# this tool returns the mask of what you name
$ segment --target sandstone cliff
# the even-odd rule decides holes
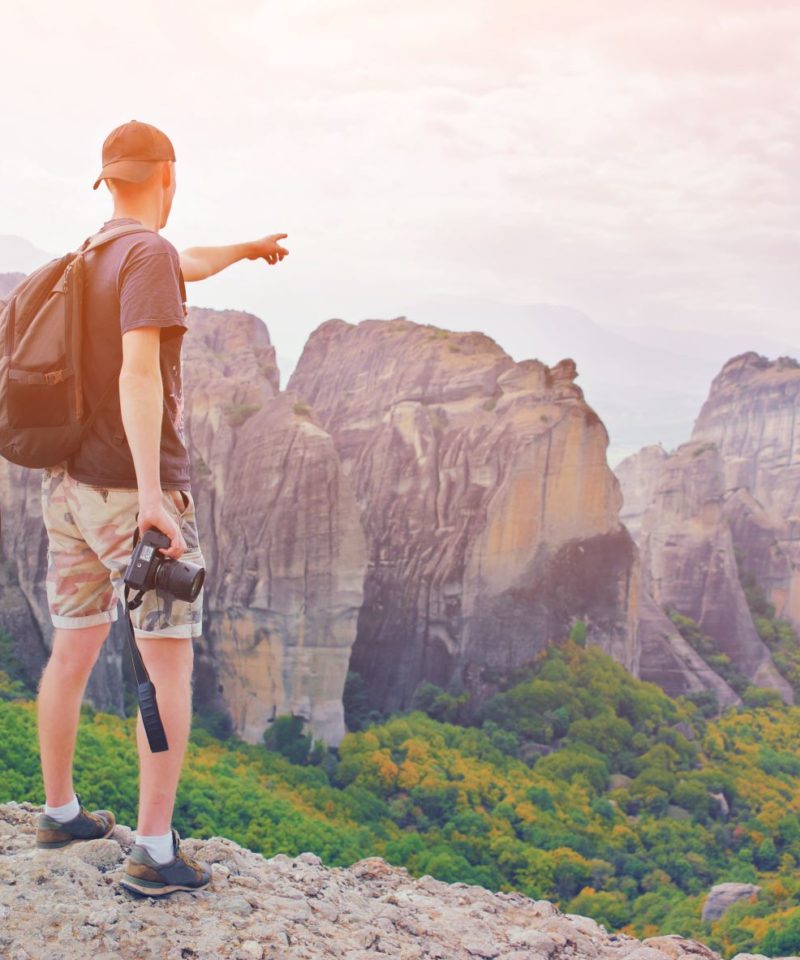
[[[598,643],[636,675],[658,683],[671,695],[712,688],[723,705],[739,699],[678,634],[642,582],[638,550],[620,519],[621,488],[606,462],[607,432],[585,401],[571,359],[550,367],[534,359],[516,363],[489,337],[476,333],[459,334],[406,321],[325,322],[312,336],[286,393],[280,392],[274,350],[265,327],[250,314],[192,308],[185,347],[186,427],[202,543],[209,569],[203,639],[196,644],[195,707],[229,713],[235,733],[255,743],[274,716],[287,712],[307,718],[311,732],[336,745],[344,733],[341,693],[349,662],[365,678],[372,704],[387,709],[407,707],[420,680],[468,687],[480,701],[493,692],[498,674],[526,662],[550,640],[564,635],[577,619],[587,622],[589,642]],[[38,475],[0,462],[0,586],[0,627],[10,633],[34,680],[46,659],[51,632],[44,594],[46,543],[40,519]],[[115,627],[89,683],[87,697],[99,708],[121,713],[128,656],[122,630]]]
[[[700,943],[676,935],[650,937],[642,941],[609,931],[589,918],[562,912],[550,901],[530,899],[519,893],[493,893],[479,886],[439,881],[427,875],[418,879],[374,856],[344,868],[328,868],[313,853],[265,858],[225,838],[182,839],[182,850],[212,866],[212,882],[200,892],[177,892],[161,900],[130,894],[117,884],[133,840],[130,828],[119,823],[109,839],[85,841],[59,852],[42,852],[35,849],[35,821],[42,808],[25,802],[0,805],[0,956],[16,960],[80,960],[90,954],[96,960],[319,960],[344,957],[350,960],[389,956],[403,960],[434,958],[441,960],[565,960],[572,957],[590,960],[720,960],[720,955]]]
[[[647,448],[620,464],[617,469],[624,491],[652,490],[649,501],[633,526],[641,549],[645,588],[660,606],[668,605],[696,621],[701,628],[731,660],[732,664],[755,684],[778,690],[787,702],[793,702],[792,688],[776,669],[770,653],[756,631],[739,578],[733,540],[726,516],[722,459],[715,445],[697,441],[681,445],[670,457],[658,448]]]
[[[481,333],[456,333],[398,318],[391,321],[366,320],[356,325],[332,319],[313,331],[288,387],[307,399],[334,440],[345,473],[351,478],[367,535],[369,566],[351,666],[365,678],[372,705],[392,709],[407,707],[420,680],[467,687],[481,699],[491,691],[493,676],[526,662],[549,641],[565,635],[577,619],[587,622],[589,638],[639,676],[642,652],[661,663],[667,691],[673,694],[713,686],[724,703],[737,698],[681,639],[667,619],[640,588],[637,550],[619,518],[622,494],[606,459],[607,431],[575,382],[576,367],[568,358],[551,368],[534,359],[516,363],[490,338]]]
[[[204,554],[211,574],[204,621],[203,666],[196,682],[203,702],[212,702],[215,684],[220,705],[231,712],[235,729],[243,738],[256,742],[274,715],[289,713],[308,719],[310,731],[334,745],[344,736],[342,693],[363,592],[367,550],[355,500],[330,438],[295,394],[278,391],[278,372],[266,327],[253,315],[193,308],[190,313],[191,334],[187,340],[184,365],[187,397],[187,441],[193,460],[193,482]]]
[[[345,734],[341,697],[363,591],[366,549],[356,504],[330,438],[294,395],[279,392],[278,372],[267,328],[252,314],[191,308],[184,350],[185,417],[201,543],[208,568],[203,639],[196,642],[195,709],[222,709],[230,714],[236,734],[256,743],[271,720],[285,712],[305,717],[312,732],[333,745]],[[0,459],[0,561],[0,626],[14,638],[16,653],[25,660],[34,679],[44,664],[52,635],[44,588],[47,548],[39,500],[40,473],[17,468]],[[87,697],[97,708],[123,712],[123,669],[129,659],[123,632],[116,624],[89,682]]]
[[[794,698],[787,682],[778,674],[768,650],[756,632],[740,582],[736,553],[745,569],[757,577],[780,615],[800,629],[800,542],[798,533],[800,458],[796,421],[800,386],[800,368],[794,359],[781,358],[773,362],[751,352],[732,358],[713,381],[709,395],[697,419],[691,440],[669,455],[659,447],[648,447],[621,462],[616,469],[624,494],[623,519],[641,547],[646,583],[659,603],[668,603],[694,620],[732,660],[733,665],[759,685],[774,687],[788,702]]]
[[[796,629],[800,628],[800,366],[795,358],[781,357],[773,362],[750,351],[730,360],[713,382],[709,396],[695,424],[692,441],[714,442],[722,459],[726,515],[734,545],[743,552],[749,569],[758,576],[776,607],[776,615],[790,620]]]
[[[636,541],[640,544],[640,538],[642,519],[647,508],[655,497],[664,464],[669,456],[661,444],[646,446],[620,462],[614,471],[620,483],[623,494],[623,504],[620,514],[620,518]]]

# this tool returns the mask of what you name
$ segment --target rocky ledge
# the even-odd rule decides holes
[[[650,937],[643,941],[609,932],[589,918],[561,912],[554,904],[515,893],[493,893],[479,886],[438,881],[429,876],[417,878],[377,857],[364,859],[347,868],[328,868],[313,853],[265,858],[225,838],[182,839],[182,850],[212,865],[212,882],[201,891],[174,893],[162,899],[131,895],[117,884],[133,839],[131,828],[119,824],[107,840],[85,841],[58,853],[35,849],[36,818],[43,808],[26,802],[0,804],[0,958],[11,960],[145,960],[215,960],[220,957],[241,960],[320,960],[327,957],[366,960],[384,955],[394,959],[435,958],[442,960],[558,960],[562,958],[624,958],[628,960],[678,960],[683,957],[719,960],[719,954],[697,942],[677,936]]]

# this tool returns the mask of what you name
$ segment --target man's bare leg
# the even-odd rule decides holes
[[[137,742],[140,765],[140,783],[137,834],[161,836],[170,830],[178,784],[191,726],[192,700],[193,640],[185,638],[170,638],[152,637],[136,642],[155,688],[159,713],[165,732],[169,750],[153,753],[150,748],[141,715],[141,710],[137,711]]]
[[[83,695],[91,671],[109,631],[109,623],[89,627],[70,629],[56,628],[50,657],[40,679],[37,700],[37,721],[43,779],[47,805],[60,806],[71,801],[73,794],[72,767]]]

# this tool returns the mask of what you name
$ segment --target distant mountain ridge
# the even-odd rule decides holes
[[[39,266],[53,259],[57,254],[47,253],[25,239],[15,235],[0,235],[0,272],[16,273],[21,272],[25,274],[30,273]]]

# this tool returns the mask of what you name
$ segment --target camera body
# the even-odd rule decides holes
[[[193,602],[200,592],[205,576],[205,569],[197,565],[163,556],[160,551],[170,547],[170,539],[158,529],[151,528],[145,531],[134,550],[124,576],[124,583],[134,590],[143,592],[152,589],[164,590],[178,599]]]

